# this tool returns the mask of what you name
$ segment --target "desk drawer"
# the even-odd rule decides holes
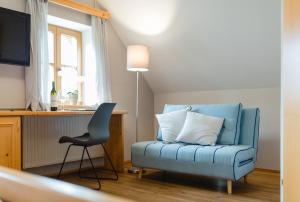
[[[0,165],[3,166],[17,169],[21,169],[21,143],[20,122],[20,117],[0,117]]]

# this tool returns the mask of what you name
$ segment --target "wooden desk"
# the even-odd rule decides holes
[[[22,135],[21,121],[23,117],[59,117],[74,116],[91,115],[95,112],[91,111],[56,111],[58,112],[38,111],[35,112],[31,111],[24,111],[20,110],[14,111],[4,110],[0,111],[0,165],[17,169],[22,170],[22,141],[21,143]],[[111,157],[112,161],[116,168],[118,172],[124,172],[124,129],[123,118],[124,114],[128,114],[126,110],[114,110],[110,122],[110,138],[107,142],[106,147]],[[105,168],[110,168],[108,163],[105,157]]]

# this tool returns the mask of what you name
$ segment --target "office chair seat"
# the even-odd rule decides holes
[[[90,146],[96,145],[99,143],[97,142],[91,138],[89,133],[85,133],[85,134],[80,136],[74,137],[64,136],[59,139],[59,143],[71,143],[78,146],[85,146],[89,147]]]

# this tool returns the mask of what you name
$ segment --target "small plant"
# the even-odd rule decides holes
[[[78,90],[74,90],[73,92],[68,92],[67,94],[69,98],[69,101],[71,105],[77,105],[78,99]]]
[[[73,95],[78,95],[78,90],[74,90],[73,92],[68,92],[67,94],[68,96]]]

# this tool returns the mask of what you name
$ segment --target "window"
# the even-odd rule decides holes
[[[69,93],[74,93],[74,91],[78,91],[78,103],[82,103],[82,91],[83,87],[81,82],[82,74],[82,50],[81,52],[82,41],[81,32],[64,28],[58,26],[52,25],[48,25],[48,36],[49,58],[49,65],[51,77],[51,81],[55,81],[57,90],[63,98],[67,98]]]

